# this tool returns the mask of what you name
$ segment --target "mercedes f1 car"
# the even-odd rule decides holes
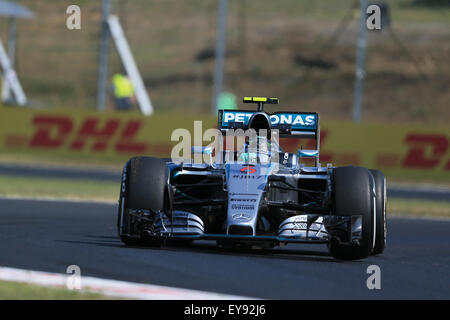
[[[386,180],[382,172],[355,166],[335,167],[330,164],[323,168],[319,162],[320,127],[318,113],[296,112],[284,112],[268,113],[264,111],[264,104],[278,104],[277,98],[245,97],[243,103],[258,103],[258,109],[253,111],[233,110],[219,110],[218,127],[223,137],[231,131],[250,130],[256,132],[256,144],[249,143],[248,136],[240,151],[224,150],[215,153],[215,160],[205,163],[182,162],[150,157],[132,157],[123,168],[118,213],[118,230],[121,240],[127,245],[143,245],[158,246],[164,243],[177,242],[190,243],[196,240],[213,240],[222,247],[258,247],[269,248],[290,243],[306,243],[327,244],[330,255],[337,259],[348,260],[363,259],[372,254],[381,254],[385,248],[387,227],[386,214]],[[314,139],[316,147],[308,150],[301,149],[296,153],[284,152],[275,139],[277,133],[281,137]],[[211,148],[193,147],[194,151],[211,154]],[[303,158],[308,158],[315,163],[309,166],[304,165]]]

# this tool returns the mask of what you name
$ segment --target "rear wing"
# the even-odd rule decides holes
[[[281,112],[269,113],[262,111],[232,110],[219,110],[218,117],[218,126],[222,133],[226,134],[228,130],[240,129],[247,130],[249,127],[249,123],[252,116],[259,113],[263,113],[268,116],[271,124],[271,130],[278,129],[280,137],[315,139],[315,149],[307,150],[299,149],[297,155],[301,158],[314,158],[316,166],[320,166],[319,160],[320,140],[320,131],[319,114],[310,112]]]
[[[263,112],[269,117],[271,125],[271,129],[278,129],[281,137],[288,137],[309,138],[318,139],[320,127],[319,124],[319,114],[310,112],[279,112],[271,113]],[[221,131],[225,133],[229,129],[240,129],[247,130],[250,119],[254,114],[262,112],[239,110],[219,110],[218,119],[218,126]]]

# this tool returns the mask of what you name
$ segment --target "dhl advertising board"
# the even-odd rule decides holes
[[[324,122],[321,126],[321,142],[320,161],[324,166],[327,162],[336,165],[356,165],[380,169],[388,176],[394,176],[400,178],[410,179],[431,180],[445,182],[450,182],[450,127],[412,124],[353,123]],[[312,147],[306,141],[302,146],[306,149]],[[299,147],[298,143],[290,139],[295,148]]]
[[[154,115],[149,118],[136,113],[100,113],[94,112],[34,110],[12,107],[0,107],[0,150],[4,152],[11,151],[48,152],[49,158],[53,154],[82,155],[96,157],[106,156],[127,158],[133,155],[150,155],[164,157],[170,156],[172,146],[177,143],[171,141],[171,132],[178,128],[185,128],[192,132],[194,121],[200,118],[186,114],[180,115]],[[202,119],[205,126],[212,127],[216,125],[217,120],[213,118]]]
[[[125,159],[134,155],[148,155],[162,157],[170,157],[172,147],[180,141],[171,141],[172,132],[176,129],[183,128],[191,132],[194,138],[194,120],[202,120],[202,131],[211,128],[217,128],[217,117],[183,114],[156,114],[150,117],[129,113],[105,113],[70,111],[41,110],[13,107],[0,107],[0,152],[45,152],[50,159],[54,155],[59,154],[97,158],[107,157]],[[412,124],[354,123],[348,122],[322,121],[321,126],[321,147],[320,160],[321,164],[346,165],[350,164],[380,169],[387,174],[407,178],[416,178],[445,181],[450,181],[450,127]],[[294,139],[282,139],[281,145],[290,151],[298,149],[301,145],[306,149],[312,148],[311,142]],[[206,141],[202,144],[207,145],[211,141]]]

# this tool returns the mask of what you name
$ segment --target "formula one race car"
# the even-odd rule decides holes
[[[118,228],[120,238],[127,245],[143,245],[158,246],[164,243],[176,242],[189,243],[195,240],[215,240],[220,247],[258,247],[269,248],[290,243],[308,243],[327,244],[329,252],[334,258],[346,260],[363,259],[372,254],[381,254],[385,248],[387,227],[386,218],[386,181],[382,172],[354,166],[334,167],[329,164],[323,168],[319,162],[320,127],[318,113],[296,112],[278,112],[270,114],[263,110],[264,104],[278,104],[277,98],[245,97],[243,103],[258,103],[258,109],[251,111],[231,110],[219,110],[218,127],[221,137],[244,132],[244,142],[240,150],[215,150],[215,159],[207,163],[184,162],[148,157],[134,157],[127,162],[123,170],[119,203]],[[301,149],[296,153],[284,152],[279,145],[278,137],[314,139],[316,147],[308,150]],[[193,151],[211,156],[214,150],[206,147],[192,147]],[[315,164],[307,167],[300,161],[307,158]],[[246,136],[246,132],[255,133]]]

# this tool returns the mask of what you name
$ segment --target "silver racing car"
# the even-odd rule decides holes
[[[118,230],[121,240],[127,245],[159,246],[164,243],[190,243],[196,240],[213,240],[222,247],[258,247],[269,248],[290,243],[327,244],[330,255],[338,259],[349,260],[360,259],[383,252],[386,242],[386,180],[381,171],[354,166],[333,167],[330,163],[323,167],[319,162],[320,127],[318,113],[296,112],[281,112],[269,113],[264,110],[264,104],[278,104],[278,98],[245,97],[243,102],[257,104],[256,110],[219,110],[218,127],[222,136],[243,136],[243,144],[234,150],[193,147],[193,152],[209,155],[212,161],[199,163],[187,162],[148,157],[133,157],[124,166],[121,184],[118,215]],[[316,147],[308,150],[300,149],[296,153],[284,152],[277,141],[279,137],[314,139]],[[304,163],[308,159],[314,163],[308,166]]]

